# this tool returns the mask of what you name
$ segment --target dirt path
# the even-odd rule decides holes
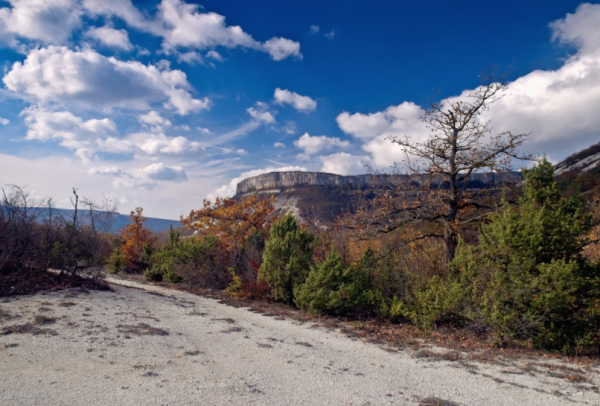
[[[408,352],[400,352],[351,339],[340,333],[265,316],[186,293],[144,285],[144,290],[112,285],[113,291],[81,292],[74,290],[10,298],[0,302],[0,405],[356,405],[518,405],[600,405],[600,374],[594,369],[572,382],[559,373],[547,373],[523,360],[514,363],[464,365],[446,361],[433,361],[416,358]],[[545,364],[549,371],[573,370],[580,373],[577,367]],[[448,403],[435,403],[435,397]]]

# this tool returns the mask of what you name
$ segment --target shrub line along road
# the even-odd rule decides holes
[[[423,360],[406,351],[397,351],[347,337],[341,333],[288,320],[277,319],[219,303],[215,300],[165,288],[109,278],[113,290],[84,292],[69,290],[0,299],[0,405],[347,405],[403,405],[436,404],[435,400],[446,400],[448,405],[548,405],[600,404],[600,377],[596,369],[586,372],[584,381],[570,382],[558,373],[543,373],[543,366],[532,366],[531,360],[504,361],[496,364],[474,364],[469,367],[455,362]]]

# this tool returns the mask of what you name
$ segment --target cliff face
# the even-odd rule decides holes
[[[392,185],[404,182],[411,181],[422,182],[426,176],[392,175],[383,174],[381,175],[367,175],[346,176],[317,172],[272,172],[243,180],[237,185],[236,194],[238,195],[254,191],[274,189],[280,189],[307,185],[326,186],[340,186],[344,185],[361,186],[369,186]],[[471,175],[469,186],[476,187],[483,187],[492,183],[511,182],[518,182],[522,179],[522,175],[518,172],[507,172],[503,173],[479,173]]]

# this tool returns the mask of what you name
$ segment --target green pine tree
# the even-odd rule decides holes
[[[589,217],[583,213],[583,201],[581,197],[562,198],[555,179],[553,166],[544,158],[539,164],[530,170],[524,170],[525,183],[518,210],[513,209],[505,202],[498,212],[491,215],[488,223],[482,226],[478,247],[471,247],[461,241],[456,256],[450,267],[456,272],[455,278],[463,281],[463,285],[471,296],[472,304],[464,313],[474,324],[485,326],[504,343],[513,339],[532,339],[536,346],[558,349],[567,352],[578,346],[593,344],[597,338],[593,332],[598,324],[597,311],[594,306],[598,304],[598,269],[587,262],[582,255],[585,237],[591,226]]]
[[[313,234],[303,228],[299,227],[294,216],[289,214],[271,226],[270,235],[263,254],[263,262],[259,270],[258,279],[265,282],[270,286],[273,299],[292,303],[294,288],[305,281],[309,271],[313,248],[312,244],[315,238]]]
[[[373,293],[369,276],[369,271],[373,265],[373,251],[369,248],[365,252],[361,260],[358,264],[347,266],[342,263],[340,256],[336,251],[331,252],[324,261],[312,268],[305,283],[299,286],[294,290],[295,302],[299,308],[315,313],[345,314],[359,309],[363,309],[372,302],[375,297]]]

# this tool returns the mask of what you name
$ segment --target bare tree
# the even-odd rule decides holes
[[[483,211],[492,207],[486,201],[496,188],[489,185],[504,177],[495,174],[511,171],[513,159],[532,159],[531,155],[518,154],[517,149],[527,138],[529,134],[514,134],[508,131],[492,135],[491,120],[483,119],[482,114],[488,110],[490,105],[500,99],[502,92],[507,89],[506,73],[492,68],[481,75],[481,85],[466,97],[451,101],[436,101],[439,93],[426,101],[427,108],[422,120],[431,132],[430,138],[423,142],[412,141],[408,136],[390,137],[390,141],[401,146],[406,154],[405,165],[409,176],[399,176],[399,189],[376,198],[372,210],[359,212],[355,228],[371,229],[378,233],[386,233],[404,226],[412,225],[429,231],[420,233],[412,240],[432,237],[444,239],[447,263],[454,258],[459,233],[466,224],[481,219]],[[477,179],[487,179],[487,187],[476,187],[475,173],[487,173]]]
[[[52,199],[35,199],[23,188],[9,184],[7,189],[1,189],[0,198],[0,296],[7,294],[25,293],[48,281],[49,269],[60,270],[60,280],[68,282],[63,276],[97,278],[104,258],[110,252],[110,244],[105,234],[115,216],[116,206],[107,198],[99,205],[85,198],[80,199],[75,188],[73,202],[74,208],[72,216],[55,208]],[[81,211],[80,205],[86,209]]]

